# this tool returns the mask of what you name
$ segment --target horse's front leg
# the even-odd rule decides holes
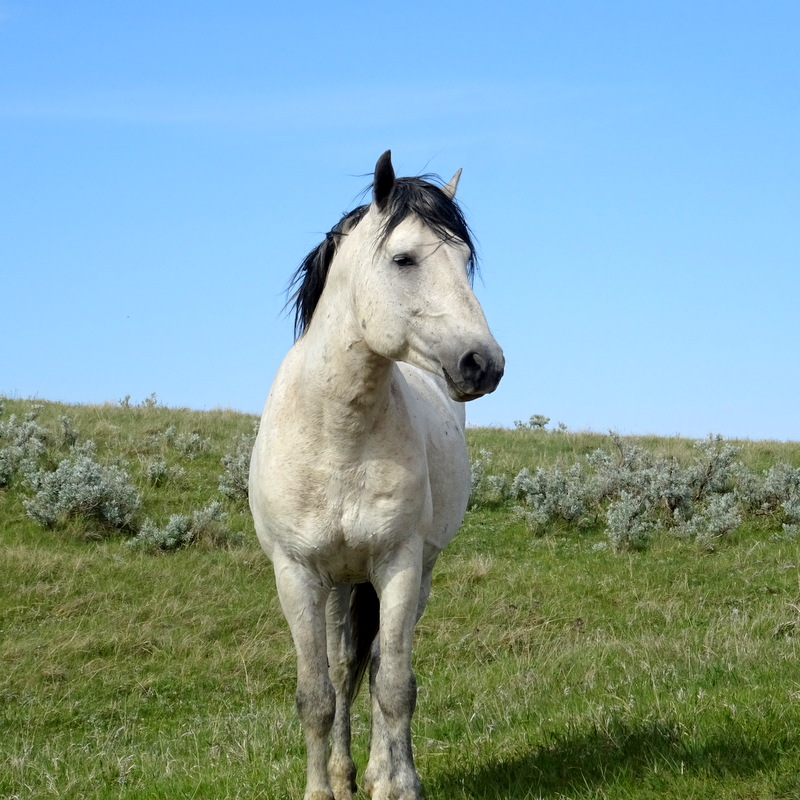
[[[355,656],[350,625],[349,607],[351,587],[347,584],[334,587],[329,597],[327,607],[327,640],[329,673],[336,695],[335,715],[333,724],[331,753],[328,764],[330,781],[336,800],[351,800],[356,790],[356,771],[351,752],[351,733],[350,710],[354,688]]]
[[[420,800],[422,796],[419,780],[414,767],[410,725],[416,702],[416,682],[411,666],[411,650],[420,594],[421,568],[421,554],[414,554],[400,562],[392,564],[374,578],[380,597],[380,625],[378,641],[373,650],[373,660],[370,678],[373,712],[369,762],[365,775],[365,789],[373,800]]]
[[[275,562],[276,583],[282,608],[290,628],[297,655],[297,680],[296,703],[306,743],[307,759],[307,778],[305,800],[331,800],[333,796],[329,780],[327,766],[329,737],[335,714],[335,693],[329,677],[326,648],[326,619],[325,608],[329,590],[316,575],[290,559],[277,558]]]

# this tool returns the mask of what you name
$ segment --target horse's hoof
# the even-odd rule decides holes
[[[333,794],[335,800],[354,800],[356,789],[355,782],[349,783],[340,783],[332,782]]]
[[[357,791],[356,778],[356,768],[351,758],[332,758],[328,764],[329,779],[335,800],[352,800]]]

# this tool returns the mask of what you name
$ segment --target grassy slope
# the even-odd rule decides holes
[[[533,539],[505,508],[471,511],[461,532],[439,563],[431,604],[420,624],[414,661],[421,690],[413,729],[418,765],[429,798],[699,798],[787,800],[800,797],[800,670],[797,663],[800,626],[800,542],[772,539],[747,526],[710,555],[687,543],[663,537],[645,554],[618,554],[594,547],[600,537],[565,531]],[[86,541],[77,527],[45,532],[25,516],[18,487],[0,494],[0,798],[275,798],[303,796],[303,746],[293,707],[294,655],[277,602],[269,564],[257,548],[244,507],[228,502],[232,528],[247,532],[244,547],[217,551],[189,550],[159,557],[133,552],[115,537]],[[46,428],[67,413],[82,436],[125,459],[143,492],[144,513],[160,521],[218,498],[219,459],[253,420],[230,412],[198,413],[166,409],[68,408],[47,404],[38,421]],[[603,437],[473,429],[469,445],[494,452],[494,471],[515,471],[589,452]],[[170,451],[163,456],[186,469],[185,478],[160,489],[145,486],[138,471],[155,446],[152,437],[171,425],[209,439],[208,449],[189,462]],[[779,459],[800,463],[798,444],[749,443],[742,458],[760,469]],[[366,758],[368,707],[363,695],[355,705],[355,750],[362,769]],[[658,440],[651,445],[689,451],[683,440]],[[7,403],[7,413],[26,404]]]

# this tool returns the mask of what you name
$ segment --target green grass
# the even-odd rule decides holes
[[[614,553],[600,533],[559,531],[533,538],[505,507],[471,510],[460,533],[440,559],[430,605],[418,628],[414,659],[420,690],[413,730],[418,768],[429,800],[531,798],[726,800],[794,800],[800,797],[800,540],[767,535],[750,523],[708,553],[692,543],[662,536],[644,553]],[[259,550],[244,505],[226,501],[232,528],[246,531],[244,546],[218,550],[195,548],[157,557],[133,551],[117,536],[86,535],[78,523],[44,531],[24,514],[24,487],[0,492],[0,798],[300,798],[304,783],[303,743],[294,708],[294,652],[277,602],[270,565]],[[67,407],[47,403],[38,423],[54,430],[60,414],[69,414],[80,435],[127,462],[143,496],[143,513],[160,521],[218,499],[219,459],[254,420],[231,412],[194,412],[161,408]],[[570,460],[607,442],[600,435],[475,429],[469,432],[471,451],[492,450],[496,472]],[[187,473],[176,483],[154,488],[142,481],[142,465],[155,448],[152,437],[170,426],[209,439],[207,450],[190,460],[166,449],[158,453]],[[744,443],[743,460],[760,470],[779,460],[800,464],[800,444]],[[368,707],[363,692],[354,709],[355,754],[360,769],[366,765]],[[650,439],[647,446],[690,453],[690,441]],[[6,415],[27,405],[6,400]]]
[[[621,555],[569,537],[530,541],[508,521],[498,536],[496,514],[472,514],[466,529],[441,568],[429,613],[421,625],[420,661],[440,663],[431,680],[443,680],[440,712],[432,711],[433,719],[447,718],[447,692],[457,699],[459,734],[455,742],[446,729],[429,737],[447,743],[448,765],[440,779],[429,777],[431,796],[456,798],[551,797],[611,798],[678,797],[776,797],[794,779],[799,757],[800,687],[794,626],[798,621],[798,545],[769,545],[742,539],[710,557],[675,541],[662,540],[646,554]],[[458,638],[435,655],[434,644],[443,644],[442,618],[457,608],[462,614]]]

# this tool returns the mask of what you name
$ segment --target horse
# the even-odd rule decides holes
[[[464,403],[494,391],[503,375],[505,359],[471,287],[476,261],[470,230],[454,198],[461,169],[447,185],[431,176],[396,178],[389,150],[376,163],[370,201],[347,213],[300,265],[290,286],[295,315],[295,341],[279,367],[266,402],[252,454],[249,478],[249,501],[260,545],[273,563],[278,595],[297,652],[296,706],[305,740],[307,761],[305,800],[353,800],[356,772],[350,749],[350,706],[368,666],[371,701],[370,751],[363,787],[372,800],[419,800],[423,795],[413,759],[410,725],[416,702],[416,681],[411,666],[412,633],[429,597],[433,565],[462,522],[470,492],[470,466],[466,448]]]

